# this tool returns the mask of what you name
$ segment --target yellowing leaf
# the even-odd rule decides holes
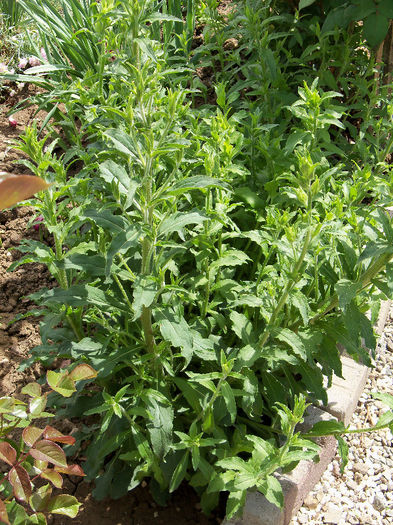
[[[37,177],[26,175],[18,175],[2,172],[0,175],[0,209],[3,209],[12,206],[17,203],[30,197],[39,191],[42,191],[50,186],[43,180]]]

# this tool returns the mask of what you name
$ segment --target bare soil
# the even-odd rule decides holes
[[[23,372],[18,371],[19,364],[29,356],[30,350],[40,343],[39,326],[40,318],[28,317],[12,323],[17,315],[24,314],[37,307],[27,296],[43,287],[50,287],[56,285],[45,266],[40,264],[31,263],[18,267],[14,272],[6,272],[9,265],[22,256],[21,252],[17,249],[22,239],[39,239],[40,234],[31,224],[35,216],[33,207],[22,207],[0,212],[0,397],[18,393],[25,383],[37,379],[45,372],[41,366],[37,364]],[[74,483],[70,480],[65,481],[64,492],[73,493],[82,504],[79,514],[74,520],[63,516],[50,516],[48,522],[52,525],[171,525],[214,525],[221,522],[221,518],[216,515],[207,517],[201,512],[197,494],[192,488],[184,484],[172,496],[166,507],[160,507],[153,500],[145,483],[126,496],[116,501],[106,500],[97,502],[91,495],[93,485],[80,481]],[[25,126],[32,123],[33,118],[39,119],[40,115],[34,117],[35,108],[24,109],[14,116],[18,123],[16,129],[9,125],[8,112],[19,99],[28,97],[34,93],[34,88],[26,86],[12,97],[7,97],[0,107],[0,171],[19,174],[30,172],[26,167],[14,162],[24,156],[20,152],[11,149],[13,141],[22,133]],[[68,422],[59,422],[61,428]]]

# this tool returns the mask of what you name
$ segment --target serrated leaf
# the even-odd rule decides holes
[[[175,232],[179,232],[189,225],[194,224],[200,224],[207,220],[207,216],[200,211],[193,211],[187,213],[177,212],[162,221],[159,227],[158,233],[160,237],[166,237]]]
[[[60,394],[65,397],[71,397],[76,390],[75,383],[73,379],[69,375],[67,371],[61,372],[56,372],[49,370],[47,373],[47,381],[49,385],[52,389]]]
[[[31,397],[40,397],[42,392],[42,388],[41,387],[38,383],[33,382],[26,385],[22,388],[21,393],[24,394],[28,395]]]
[[[158,323],[161,334],[164,340],[169,341],[174,347],[181,348],[182,352],[181,352],[186,361],[186,367],[191,360],[193,353],[193,337],[192,332],[184,317],[178,316],[168,308],[166,309],[156,309],[154,313],[155,319]]]
[[[104,134],[104,136],[108,137],[112,142],[116,150],[132,158],[136,161],[139,162],[138,156],[136,154],[135,147],[132,138],[127,134],[123,131],[119,129],[108,129]]]
[[[23,440],[27,446],[32,447],[36,441],[40,438],[43,432],[43,430],[37,427],[32,426],[28,426],[23,430],[22,435]]]
[[[224,381],[221,385],[221,392],[223,397],[230,416],[231,422],[232,425],[235,421],[237,413],[237,409],[235,397],[231,388],[228,382]]]
[[[141,234],[142,236],[142,231],[139,226],[131,225],[113,237],[112,241],[107,251],[106,264],[106,273],[107,277],[110,274],[114,257],[118,254],[126,253],[130,248],[134,248],[139,245]]]
[[[74,518],[78,513],[81,503],[73,496],[63,494],[54,497],[50,500],[47,506],[47,511],[54,514],[59,514]]]
[[[269,475],[262,483],[257,486],[258,490],[259,490],[265,495],[266,499],[274,505],[280,508],[283,508],[284,500],[282,488],[280,482],[273,476]]]
[[[187,449],[183,455],[181,460],[178,463],[174,471],[170,482],[169,491],[171,493],[175,491],[183,480],[186,474],[189,461],[189,452]]]
[[[0,460],[1,460],[12,466],[16,461],[17,453],[15,449],[9,443],[5,441],[1,441],[0,444]]]
[[[8,479],[12,486],[14,491],[15,497],[19,500],[26,502],[28,502],[29,498],[31,494],[31,484],[29,476],[26,470],[20,465],[15,465],[10,471],[8,475]]]
[[[250,260],[249,256],[243,252],[239,250],[233,249],[229,249],[225,251],[223,255],[216,260],[210,265],[210,269],[213,270],[217,269],[221,267],[227,267],[243,265]]]
[[[179,195],[183,195],[185,192],[193,190],[201,190],[210,187],[219,187],[224,188],[225,186],[222,182],[217,179],[211,177],[201,176],[192,176],[178,181],[165,191],[165,195],[171,195],[175,196]]]
[[[32,457],[41,461],[45,461],[61,467],[67,467],[67,463],[65,454],[61,447],[51,441],[47,440],[41,440],[34,445],[34,448],[30,449],[29,453]]]
[[[235,311],[230,312],[230,317],[232,324],[232,329],[238,337],[244,344],[252,346],[255,341],[255,336],[253,332],[253,326],[251,322],[245,315]]]
[[[0,521],[1,523],[5,523],[7,525],[11,525],[11,524],[8,518],[8,515],[6,507],[3,501],[0,498]]]
[[[307,354],[306,349],[302,340],[296,333],[289,329],[285,328],[275,328],[272,332],[272,334],[276,339],[289,345],[295,354],[305,360],[307,359]]]
[[[135,281],[134,286],[133,294],[134,298],[132,305],[134,313],[133,320],[139,319],[142,313],[142,307],[150,307],[154,300],[155,296],[157,292],[157,284],[154,278],[150,276],[138,276]]]
[[[153,450],[159,458],[163,458],[170,449],[173,441],[172,433],[173,431],[173,426],[174,412],[172,407],[164,396],[156,391],[150,389],[144,397],[147,409],[151,415],[151,419],[146,426],[148,430]]]
[[[91,379],[97,377],[97,373],[94,369],[94,368],[87,364],[78,364],[69,374],[69,376],[72,380],[77,381]]]
[[[347,279],[340,279],[335,285],[335,290],[337,294],[339,301],[339,305],[341,309],[345,309],[345,308],[356,296],[361,287],[361,284],[357,282],[353,282]]]

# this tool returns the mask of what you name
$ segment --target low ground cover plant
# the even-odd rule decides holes
[[[273,474],[278,468],[291,469],[301,459],[317,458],[318,446],[308,438],[322,433],[345,434],[344,426],[318,427],[304,438],[295,431],[296,424],[302,420],[307,402],[326,403],[326,388],[334,374],[341,376],[340,343],[353,358],[371,364],[376,341],[372,327],[380,300],[392,291],[392,224],[385,207],[392,204],[391,133],[392,109],[388,87],[375,88],[374,64],[361,44],[361,30],[321,32],[318,16],[309,20],[277,10],[276,2],[238,2],[227,20],[220,16],[212,2],[203,10],[205,44],[194,49],[190,44],[192,1],[179,13],[170,4],[130,1],[91,3],[86,0],[77,7],[90,16],[63,16],[64,38],[59,40],[49,16],[44,20],[47,64],[7,79],[35,81],[43,90],[36,100],[50,112],[42,127],[27,127],[16,147],[30,157],[22,162],[52,185],[34,204],[53,243],[25,241],[20,248],[26,255],[9,268],[34,260],[45,264],[60,286],[33,295],[46,314],[41,326],[42,343],[24,366],[36,359],[49,366],[58,357],[92,365],[97,372],[96,388],[79,392],[56,411],[60,417],[96,416],[76,442],[89,441],[84,469],[89,479],[96,479],[95,497],[120,497],[148,477],[153,495],[161,504],[185,479],[199,492],[205,513],[217,506],[221,492],[228,492],[227,517],[240,513],[248,489],[260,489],[273,504],[283,505],[282,490]],[[20,4],[39,21],[51,2],[44,0],[34,12],[34,3],[24,0]],[[90,33],[95,23],[103,30],[100,43]],[[391,411],[376,427],[391,426]],[[85,62],[77,69],[69,52]],[[72,37],[76,19],[81,25],[76,38]],[[76,3],[69,0],[63,4],[64,13]]]

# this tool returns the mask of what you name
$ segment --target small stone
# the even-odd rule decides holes
[[[310,494],[305,498],[304,503],[304,504],[307,508],[311,509],[315,509],[318,506],[319,502],[319,501]]]
[[[327,506],[327,510],[324,517],[324,522],[326,523],[333,524],[337,524],[339,523],[343,516],[343,512],[340,508],[330,503]]]
[[[384,510],[386,506],[386,503],[383,498],[377,495],[374,498],[373,502],[372,504],[375,509],[380,512]]]
[[[355,491],[358,489],[358,485],[354,480],[350,479],[346,482],[347,486],[350,490]]]
[[[357,462],[353,464],[352,469],[355,473],[357,473],[365,475],[369,472],[369,466],[364,463]]]

